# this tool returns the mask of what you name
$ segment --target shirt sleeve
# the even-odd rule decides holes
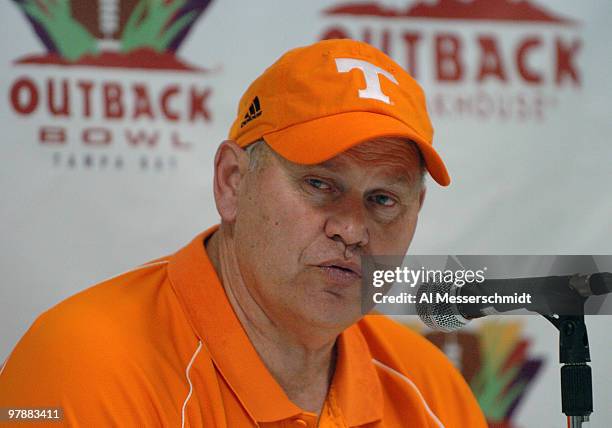
[[[63,412],[63,426],[83,427],[100,426],[157,426],[178,423],[155,411],[155,400],[145,376],[140,373],[137,365],[130,357],[129,345],[118,339],[115,332],[123,327],[110,320],[102,322],[84,308],[74,310],[64,310],[52,309],[38,318],[19,342],[7,360],[0,375],[0,408],[61,408]]]

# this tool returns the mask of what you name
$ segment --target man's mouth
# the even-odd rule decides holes
[[[327,263],[319,266],[329,280],[335,284],[344,285],[350,285],[361,279],[361,270],[358,265],[347,263]]]
[[[318,266],[322,267],[333,268],[345,271],[351,272],[360,277],[362,276],[362,271],[360,263],[352,262],[339,258],[337,259],[333,259],[323,262]]]

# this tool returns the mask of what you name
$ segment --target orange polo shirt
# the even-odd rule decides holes
[[[0,373],[0,408],[63,408],[65,425],[86,427],[123,426],[152,427],[156,426],[233,428],[252,427],[272,428],[281,427],[394,427],[485,427],[486,423],[475,399],[462,377],[442,353],[425,339],[383,316],[368,316],[339,335],[336,369],[328,395],[317,425],[317,415],[303,411],[291,402],[267,369],[249,340],[233,310],[205,250],[204,241],[216,228],[211,228],[172,256],[153,262],[92,287],[66,300],[41,315],[16,346]]]

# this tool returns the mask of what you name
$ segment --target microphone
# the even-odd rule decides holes
[[[511,279],[490,279],[478,284],[468,284],[461,286],[448,282],[422,283],[417,293],[416,302],[417,314],[429,328],[446,332],[451,332],[461,328],[473,319],[504,312],[522,309],[550,316],[555,315],[578,315],[582,313],[585,300],[590,296],[606,294],[612,292],[612,274],[606,272],[583,275],[558,276]],[[430,298],[422,298],[423,294]]]

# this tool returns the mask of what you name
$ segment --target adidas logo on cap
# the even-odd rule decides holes
[[[248,123],[258,117],[261,116],[262,112],[260,105],[260,103],[258,97],[256,96],[251,103],[247,112],[244,117],[244,119],[241,123],[241,128],[245,126]]]

